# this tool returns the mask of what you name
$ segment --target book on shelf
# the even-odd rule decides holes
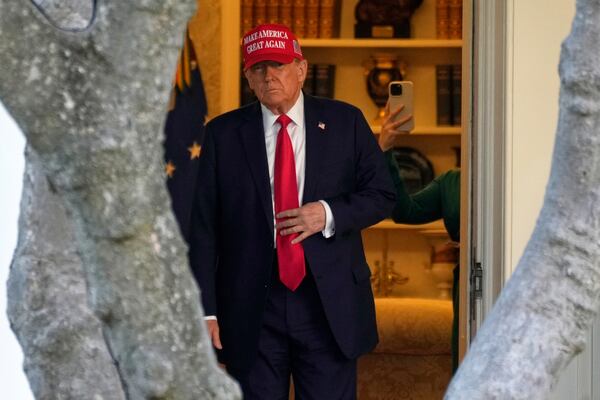
[[[334,20],[335,8],[336,4],[335,0],[320,0],[319,9],[319,25],[318,38],[332,38],[334,29]]]
[[[450,24],[449,15],[450,10],[449,7],[449,0],[436,0],[436,37],[439,39],[448,39],[450,36],[449,28]]]
[[[451,83],[452,65],[436,65],[436,105],[437,125],[443,126],[444,125],[452,125],[451,92]]]
[[[448,34],[450,39],[462,39],[462,0],[448,0],[449,2]]]
[[[452,65],[451,87],[451,91],[452,125],[459,126],[461,125],[461,102],[462,80],[462,68],[460,64]]]
[[[280,0],[279,5],[279,23],[287,26],[291,28],[293,24],[292,25],[293,19],[293,6],[294,0]]]
[[[317,38],[319,33],[319,6],[320,0],[306,0],[305,19],[305,38]]]
[[[241,33],[242,35],[247,32],[253,28],[253,12],[254,0],[241,0]]]
[[[315,96],[319,96],[323,97],[332,98],[334,97],[335,71],[335,65],[331,64],[314,64],[314,88],[313,92]]]
[[[244,33],[260,24],[266,23],[287,25],[299,38],[331,38],[335,36],[338,26],[335,16],[339,13],[340,4],[339,0],[241,0],[241,32]]]
[[[306,0],[294,0],[293,3],[292,15],[293,19],[291,28],[297,37],[301,38],[305,37],[306,33],[306,17],[305,13],[306,9]]]
[[[437,124],[441,126],[461,126],[461,104],[462,68],[460,64],[450,65],[445,64],[443,65],[436,65],[436,94]]]
[[[314,76],[315,66],[309,64],[307,71],[307,74],[303,85],[303,89],[304,93],[311,95],[314,95]]]
[[[267,22],[267,0],[254,0],[253,17],[253,27],[263,24]]]
[[[278,23],[279,21],[279,0],[267,0],[266,9],[266,18],[268,23],[273,24]]]

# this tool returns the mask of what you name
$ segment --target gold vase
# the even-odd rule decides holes
[[[388,84],[393,81],[402,80],[404,75],[403,70],[404,68],[403,63],[400,63],[396,55],[388,53],[376,53],[371,56],[369,60],[365,62],[367,92],[378,108],[377,114],[373,123],[379,125],[385,114],[385,108],[388,98]]]

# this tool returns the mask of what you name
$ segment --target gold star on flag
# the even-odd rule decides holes
[[[201,147],[198,143],[194,141],[192,146],[187,148],[190,153],[190,158],[191,160],[199,158],[199,157],[201,153]]]
[[[165,165],[165,169],[166,175],[171,179],[176,169],[175,165],[170,161]]]

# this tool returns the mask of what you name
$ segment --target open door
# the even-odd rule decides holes
[[[466,122],[469,128],[466,140],[470,140],[470,154],[466,156],[470,166],[463,190],[465,197],[470,196],[464,207],[471,207],[463,213],[462,228],[466,233],[461,267],[468,272],[461,277],[461,286],[465,289],[461,294],[461,333],[460,352],[463,357],[469,344],[475,336],[478,328],[491,308],[501,289],[504,278],[503,266],[504,232],[505,133],[506,107],[505,103],[506,51],[505,41],[506,5],[503,1],[493,2],[474,0],[472,4],[473,10],[473,42],[471,58],[472,72],[472,119]]]

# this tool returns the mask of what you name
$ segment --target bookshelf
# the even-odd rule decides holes
[[[462,48],[462,40],[438,39],[362,39],[338,38],[336,39],[300,39],[300,43],[303,49],[308,48],[383,48],[387,49],[404,48]]]
[[[409,231],[431,233],[432,232],[446,232],[442,221],[440,220],[429,223],[423,224],[412,225],[404,224],[398,224],[390,219],[386,219],[368,228],[369,230],[380,229],[407,230]]]
[[[459,126],[416,126],[414,130],[410,134],[411,136],[418,135],[437,135],[460,136],[463,129]],[[371,128],[374,133],[378,135],[381,130],[381,125],[372,124]]]

